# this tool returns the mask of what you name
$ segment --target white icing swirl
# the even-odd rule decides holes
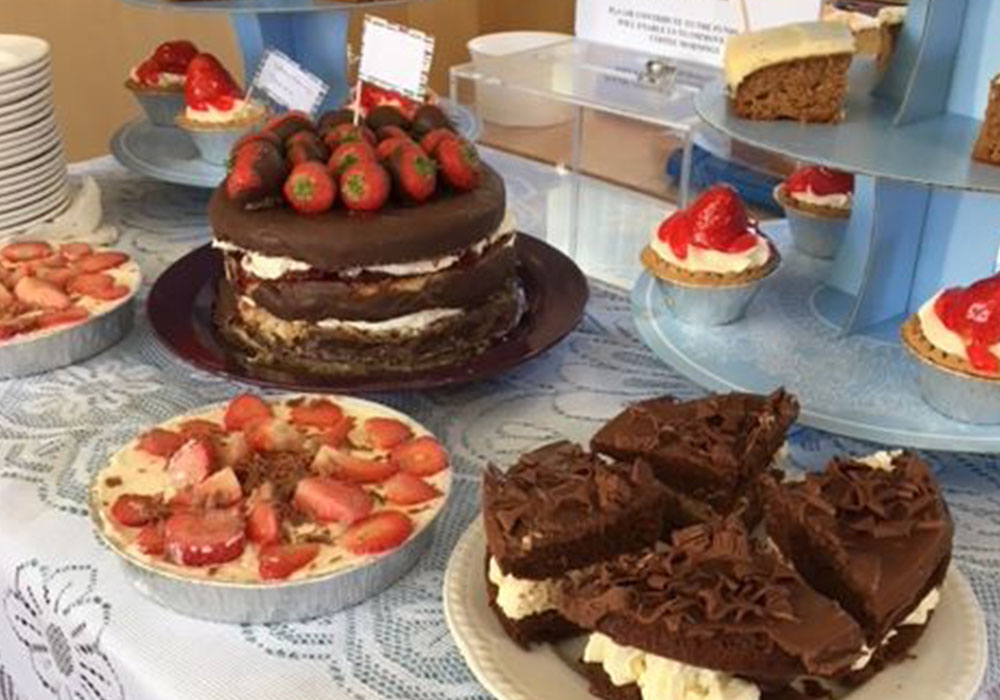
[[[851,210],[853,203],[853,197],[850,192],[821,195],[814,192],[811,187],[804,191],[796,192],[789,190],[786,186],[785,191],[789,198],[796,202],[809,205],[833,208],[843,210]]]
[[[162,71],[158,74],[156,82],[151,85],[140,77],[138,73],[138,67],[134,67],[130,72],[130,78],[133,82],[151,87],[165,88],[182,87],[185,85],[186,77],[183,73],[179,74]]]
[[[661,240],[654,230],[650,245],[653,251],[663,260],[683,269],[695,272],[707,272],[723,274],[735,274],[762,267],[771,259],[770,246],[766,238],[752,229],[748,231],[757,236],[757,242],[752,248],[738,253],[732,253],[689,245],[687,251],[687,256],[683,259],[676,256],[668,243]]]

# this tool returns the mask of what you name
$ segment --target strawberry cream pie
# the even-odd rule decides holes
[[[675,212],[661,224],[641,256],[644,267],[659,280],[668,304],[681,320],[698,325],[722,325],[738,320],[743,314],[761,282],[776,270],[780,263],[779,251],[749,218],[744,203],[733,189],[719,185],[707,190],[687,209]]]
[[[904,344],[919,362],[921,392],[925,400],[936,410],[964,422],[993,424],[1000,423],[1000,274],[976,282],[968,287],[953,287],[936,294],[903,324],[902,333]]]
[[[158,126],[174,126],[175,120],[184,108],[184,95],[187,69],[192,59],[199,53],[193,42],[183,40],[164,42],[156,48],[152,55],[133,68],[125,84],[145,111],[150,122]]]
[[[853,207],[854,178],[852,174],[820,166],[811,166],[798,169],[776,188],[774,194],[776,200],[784,207],[796,248],[807,255],[825,259],[834,257],[845,235]]]
[[[201,53],[190,60],[185,81],[185,109],[176,119],[176,124],[189,133],[205,160],[217,164],[223,164],[235,142],[250,128],[263,121],[266,112],[263,107],[247,99],[243,91],[230,74],[213,54]]]
[[[425,429],[403,415],[374,403],[345,397],[288,398],[270,401],[245,393],[226,403],[181,416],[142,434],[118,452],[95,478],[91,493],[93,515],[101,536],[129,563],[146,573],[150,587],[162,579],[236,586],[252,596],[254,590],[283,588],[280,584],[341,581],[348,588],[311,601],[309,597],[281,611],[254,610],[255,598],[247,597],[223,611],[197,608],[197,593],[161,601],[194,616],[234,620],[294,618],[325,613],[361,599],[345,599],[363,588],[368,596],[392,582],[372,568],[405,551],[411,565],[446,500],[451,482],[448,453]],[[409,567],[389,562],[396,578]],[[277,599],[259,598],[255,601],[265,608]],[[340,577],[355,573],[365,585]]]

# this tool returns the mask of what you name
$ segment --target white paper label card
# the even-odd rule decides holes
[[[358,72],[359,79],[385,89],[392,90],[416,100],[424,100],[426,93],[429,74],[434,51],[434,38],[428,34],[366,14],[363,28],[361,44],[361,54]]]
[[[311,115],[323,100],[330,87],[318,77],[305,69],[295,61],[280,51],[268,48],[263,56],[252,84],[252,89],[263,93],[273,101],[290,110],[299,110]]]
[[[725,40],[742,30],[740,3],[744,1],[750,28],[755,30],[794,22],[818,20],[822,0],[577,0],[576,33],[580,38],[660,56],[721,66]]]

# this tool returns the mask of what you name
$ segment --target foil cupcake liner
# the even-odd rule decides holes
[[[845,238],[849,223],[849,218],[841,218],[827,217],[799,210],[789,206],[783,206],[795,249],[808,256],[821,259],[831,259],[836,256]],[[780,201],[776,192],[775,197]]]
[[[666,305],[681,321],[693,326],[719,326],[731,324],[743,318],[749,305],[763,282],[771,276],[779,266],[775,265],[775,269],[762,278],[740,284],[712,286],[706,285],[696,285],[660,278],[657,281]]]
[[[201,156],[202,160],[215,165],[225,165],[233,146],[248,130],[247,126],[231,129],[216,129],[212,130],[184,129],[190,136]]]
[[[6,379],[42,373],[79,362],[95,355],[118,343],[132,328],[134,317],[134,296],[117,307],[78,325],[44,336],[0,346],[0,378]]]
[[[144,111],[150,123],[160,127],[175,127],[175,120],[185,109],[184,91],[173,93],[158,93],[133,91],[133,95]]]
[[[922,398],[931,408],[944,415],[964,423],[992,425],[1000,423],[1000,381],[978,378],[937,366],[917,355],[918,363],[918,382]]]

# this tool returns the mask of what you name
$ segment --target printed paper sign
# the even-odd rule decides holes
[[[666,57],[721,66],[724,44],[728,36],[739,32],[741,26],[739,0],[577,0],[576,35],[581,38]],[[762,29],[792,22],[815,21],[820,16],[821,0],[744,0],[751,29]]]
[[[361,55],[358,73],[359,79],[385,89],[396,91],[415,100],[423,100],[426,93],[429,72],[434,53],[434,38],[422,32],[372,16],[366,16],[362,34]]]
[[[298,110],[311,114],[319,105],[330,88],[321,79],[303,68],[288,56],[278,50],[270,49],[265,52],[253,82],[252,89],[265,93],[270,99],[290,110]]]

